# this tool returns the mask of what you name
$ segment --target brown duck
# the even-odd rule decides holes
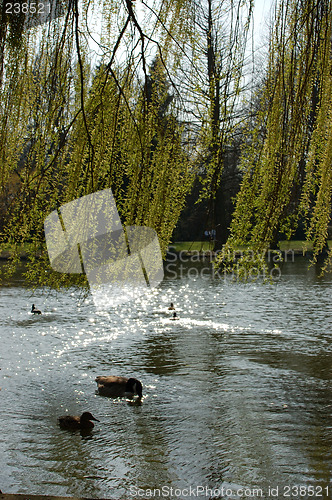
[[[81,429],[82,430],[88,430],[93,428],[94,424],[92,420],[99,422],[99,420],[93,416],[90,412],[85,412],[80,416],[74,416],[68,415],[59,417],[58,420],[60,427],[64,429],[75,430]]]
[[[129,378],[118,376],[98,376],[96,380],[98,388],[98,393],[101,395],[111,397],[117,397],[132,396],[137,395],[142,399],[142,385],[140,381],[134,378]]]

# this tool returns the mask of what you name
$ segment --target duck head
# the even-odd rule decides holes
[[[99,422],[99,420],[93,416],[90,412],[85,412],[81,415],[80,420],[80,422],[81,424],[92,420]]]
[[[133,392],[131,393],[136,394],[140,397],[138,398],[142,398],[142,385],[140,381],[134,378],[129,378],[126,385],[126,390],[129,392]]]

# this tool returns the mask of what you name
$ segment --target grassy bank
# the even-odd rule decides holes
[[[213,251],[214,242],[206,241],[183,241],[181,242],[175,242],[170,244],[168,248],[170,252],[204,252]],[[312,242],[307,242],[303,240],[290,240],[285,241],[280,241],[279,243],[281,251],[293,251],[296,253],[303,253],[312,251],[313,246]],[[36,254],[40,253],[41,249],[36,247],[34,243],[30,245],[27,243],[20,247],[19,254],[24,260],[31,251]],[[0,248],[0,259],[8,259],[13,252],[13,250],[10,246],[2,245]],[[329,248],[332,248],[332,240],[328,241]]]
[[[213,250],[213,242],[205,241],[197,241],[193,242],[175,242],[169,245],[169,251],[173,251],[178,252],[182,251],[185,252],[205,252]],[[308,250],[308,252],[312,251],[313,246],[312,242],[308,242],[303,240],[287,240],[285,241],[280,241],[279,243],[281,251],[293,251],[297,253],[301,253],[305,254]],[[329,248],[332,248],[332,240],[328,241]]]

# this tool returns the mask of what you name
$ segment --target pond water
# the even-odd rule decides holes
[[[164,282],[148,296],[107,311],[97,311],[90,297],[84,298],[72,289],[58,293],[47,290],[30,291],[18,283],[0,287],[1,341],[0,404],[1,423],[0,446],[0,489],[7,493],[63,495],[121,499],[144,498],[208,498],[220,496],[227,498],[328,498],[332,491],[332,325],[332,276],[319,277],[315,266],[307,270],[308,260],[297,258],[282,265],[279,279],[273,285],[245,284],[226,278],[212,279],[204,263],[185,262],[169,263]],[[95,376],[110,374],[134,376],[142,381],[144,398],[141,405],[126,399],[111,399],[95,395]],[[87,410],[100,420],[89,435],[61,430],[57,424],[57,417],[66,413],[79,414]],[[32,302],[44,312],[40,317],[29,314]],[[174,302],[179,319],[171,321],[170,302]]]

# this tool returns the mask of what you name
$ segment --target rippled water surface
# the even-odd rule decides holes
[[[149,496],[152,489],[163,489],[159,495],[211,497],[221,492],[223,486],[236,499],[244,490],[254,498],[269,498],[269,488],[279,488],[279,499],[289,486],[312,487],[326,497],[332,492],[332,364],[332,278],[317,278],[315,267],[307,270],[307,262],[299,259],[284,265],[280,281],[275,285],[243,284],[221,279],[213,280],[204,273],[172,272],[150,296],[107,312],[97,312],[90,298],[84,299],[71,290],[57,293],[46,290],[30,291],[18,285],[0,287],[1,341],[1,379],[0,488],[3,492],[78,496],[121,499]],[[145,396],[141,405],[122,399],[113,400],[95,395],[95,376],[106,374],[133,375],[143,382]],[[57,425],[57,417],[65,413],[78,414],[88,409],[100,420],[90,435],[62,431]],[[172,322],[168,306],[171,301],[175,303],[179,319]],[[33,302],[44,311],[42,316],[32,316],[29,312]],[[308,499],[311,490],[303,490]]]

